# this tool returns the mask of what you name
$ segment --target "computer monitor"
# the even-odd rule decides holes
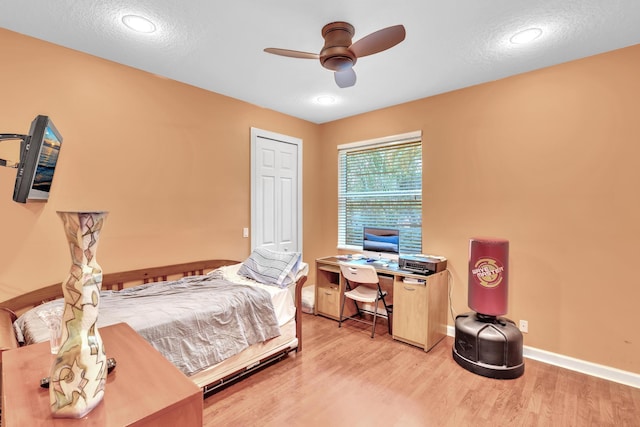
[[[363,227],[363,255],[368,258],[376,260],[387,261],[398,261],[400,244],[400,233],[398,229],[375,227]]]

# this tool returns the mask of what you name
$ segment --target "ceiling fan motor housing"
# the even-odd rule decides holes
[[[351,68],[356,62],[357,58],[353,52],[349,49],[352,43],[352,38],[354,35],[354,28],[351,24],[344,22],[334,22],[324,26],[322,30],[322,35],[325,40],[325,44],[320,53],[319,59],[323,67],[335,71],[342,71]]]

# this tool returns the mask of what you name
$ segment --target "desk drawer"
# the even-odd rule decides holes
[[[326,316],[335,319],[339,319],[340,305],[340,294],[338,286],[316,286],[316,314]]]

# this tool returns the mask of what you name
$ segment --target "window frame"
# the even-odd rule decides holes
[[[387,148],[396,145],[402,145],[410,143],[418,142],[422,144],[422,130],[379,138],[342,144],[337,146],[338,178],[338,238],[337,249],[341,250],[362,251],[362,246],[351,245],[346,243],[346,221],[343,221],[341,217],[343,214],[341,204],[343,180],[343,169],[341,163],[341,156],[352,151],[361,151],[371,149]],[[423,194],[422,171],[421,169],[420,192],[420,248],[422,245],[422,228]],[[421,157],[423,156],[422,146],[421,147]],[[422,165],[425,163],[421,160]]]

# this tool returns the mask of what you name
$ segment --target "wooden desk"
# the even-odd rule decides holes
[[[201,389],[168,361],[125,322],[99,329],[108,357],[116,358],[117,366],[108,376],[103,401],[82,419],[52,418],[49,405],[49,390],[40,387],[40,379],[48,376],[53,361],[48,342],[31,345],[7,351],[2,354],[2,426],[8,427],[21,426],[131,426],[203,426],[203,398]]]
[[[393,339],[420,347],[428,351],[436,344],[446,336],[447,322],[448,282],[448,271],[444,271],[426,276],[398,269],[396,263],[385,267],[371,263],[377,270],[382,288],[388,292],[387,303],[393,305],[392,324]],[[344,261],[334,257],[316,259],[316,285],[315,314],[338,320],[346,283],[340,271],[339,262]],[[405,278],[410,278],[424,280],[423,284],[412,284],[403,282]],[[362,260],[355,263],[367,263]]]

